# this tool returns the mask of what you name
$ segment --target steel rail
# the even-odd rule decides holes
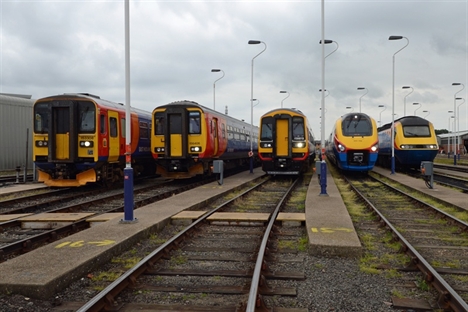
[[[256,185],[243,192],[237,196],[207,212],[194,222],[180,232],[164,243],[150,254],[143,259],[133,267],[122,275],[75,312],[94,311],[105,311],[112,310],[114,307],[115,299],[119,294],[123,290],[130,285],[134,285],[138,277],[153,267],[154,263],[170,251],[175,248],[174,245],[182,241],[184,237],[188,236],[203,222],[210,216],[220,209],[246,194],[266,183],[270,179],[266,179]]]
[[[345,179],[359,197],[366,202],[367,206],[371,208],[386,225],[396,236],[403,245],[403,250],[411,256],[412,265],[416,266],[425,276],[426,281],[431,283],[439,293],[439,299],[438,301],[439,307],[445,309],[450,307],[453,311],[460,312],[464,312],[468,311],[468,305],[460,296],[445,280],[424,258],[385,217],[346,177],[345,176]],[[397,189],[378,179],[373,178],[395,190],[406,195],[419,202],[419,200]],[[431,206],[433,208],[447,216],[455,220],[458,220],[438,209]],[[467,224],[459,220],[463,224],[468,226]],[[428,205],[425,202],[424,205]]]
[[[276,207],[274,211],[270,216],[270,219],[267,228],[265,232],[259,249],[255,267],[252,278],[251,287],[249,293],[249,298],[247,303],[246,312],[255,312],[256,307],[258,302],[261,302],[261,299],[258,293],[259,285],[261,281],[261,276],[267,244],[272,230],[280,209],[283,205],[284,201],[286,200],[297,183],[300,179],[296,179],[288,189],[279,202]]]

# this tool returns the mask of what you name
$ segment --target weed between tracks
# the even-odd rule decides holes
[[[420,273],[408,273],[399,271],[398,269],[407,266],[411,259],[405,254],[399,252],[401,247],[400,243],[394,240],[392,234],[384,228],[380,228],[375,222],[376,217],[366,206],[357,200],[357,196],[333,166],[328,166],[353,222],[357,233],[364,248],[363,254],[359,260],[359,267],[362,272],[372,275],[380,275],[387,280],[392,289],[391,296],[399,298],[423,298],[430,302],[435,298],[433,290],[429,289],[428,285],[421,282],[424,280]],[[413,287],[408,287],[409,280],[412,282]],[[388,201],[392,201],[391,195],[389,196]]]

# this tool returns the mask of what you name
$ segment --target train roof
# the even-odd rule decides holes
[[[227,120],[242,123],[246,125],[251,125],[243,120],[240,120],[236,118],[231,116],[215,110],[202,105],[194,101],[186,100],[182,100],[178,101],[175,101],[167,104],[156,106],[155,110],[159,108],[164,108],[172,106],[191,107],[198,107],[204,111],[204,112],[208,112],[214,115],[216,115],[221,116]],[[256,129],[258,126],[253,125]]]
[[[296,108],[277,108],[272,110],[271,110],[263,114],[262,116],[269,115],[275,112],[283,111],[287,111],[293,113],[303,115],[305,116],[303,112]]]
[[[421,117],[417,116],[405,116],[398,119],[394,120],[394,122],[398,122],[402,124],[403,126],[410,125],[427,125],[431,123],[427,120]],[[378,128],[379,133],[381,130],[385,130],[391,128],[392,124],[393,123],[388,123]]]
[[[121,103],[113,102],[108,100],[102,99],[98,96],[93,94],[87,93],[64,93],[64,94],[45,97],[37,100],[36,102],[54,98],[81,98],[91,100],[99,104],[107,107],[111,107],[120,110],[125,109],[125,104]],[[137,108],[130,106],[132,112],[136,112],[142,114],[151,114],[151,112],[147,111]]]

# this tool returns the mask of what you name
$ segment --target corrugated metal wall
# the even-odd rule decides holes
[[[32,136],[32,109],[34,100],[20,97],[0,94],[0,170],[4,170],[13,169],[17,166],[25,167],[27,161],[28,170],[33,168],[32,157],[32,144],[31,140]],[[28,154],[26,162],[26,150]],[[27,133],[29,128],[29,134]]]

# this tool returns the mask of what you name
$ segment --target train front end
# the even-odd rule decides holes
[[[158,107],[153,112],[151,149],[153,157],[156,163],[156,173],[164,177],[179,178],[189,178],[198,175],[202,175],[209,169],[208,164],[202,161],[207,150],[207,127],[204,121],[206,116],[203,111],[199,106],[181,102],[179,105],[174,103]]]
[[[89,182],[96,182],[96,174],[94,169],[98,161],[97,136],[96,132],[97,124],[96,104],[88,99],[81,99],[65,96],[58,96],[38,100],[34,105],[33,160],[38,169],[38,180],[49,186],[68,187],[84,185]]]
[[[311,134],[307,126],[307,119],[302,114],[290,109],[281,109],[272,111],[262,116],[260,122],[260,142],[258,148],[258,154],[262,164],[262,168],[267,174],[276,175],[298,175],[308,170],[312,161],[310,157],[315,156],[315,145],[311,143]]]

